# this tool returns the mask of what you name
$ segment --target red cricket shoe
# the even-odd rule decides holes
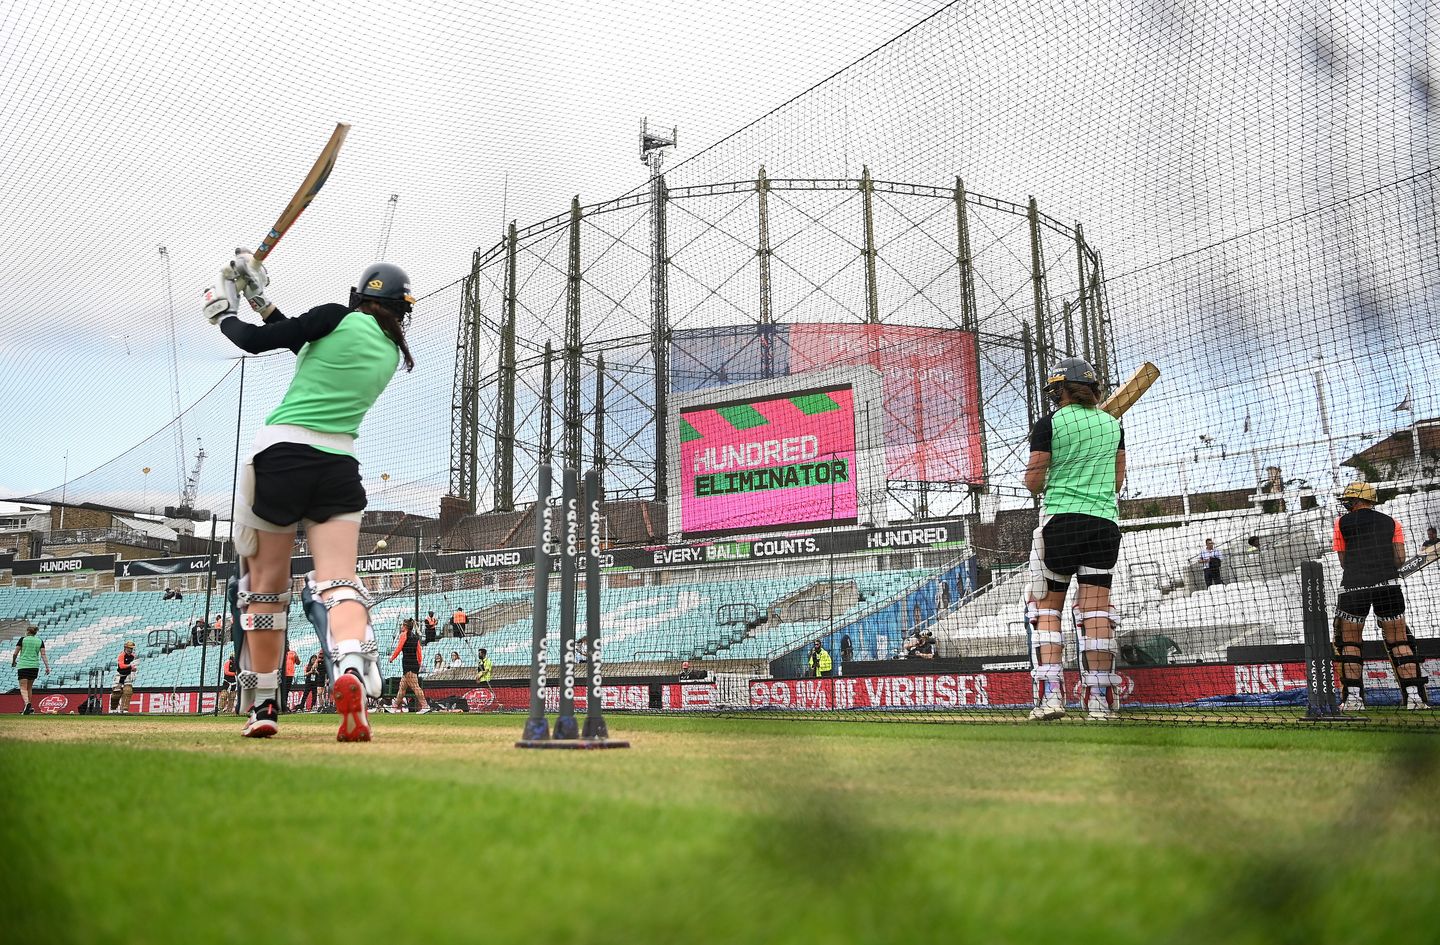
[[[341,719],[336,741],[345,742],[367,742],[371,740],[371,732],[366,705],[366,697],[363,684],[357,675],[347,671],[338,677],[332,687],[332,696],[335,708]]]

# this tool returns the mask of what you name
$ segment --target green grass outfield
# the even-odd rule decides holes
[[[512,748],[520,717],[382,716],[370,745],[337,745],[333,716],[288,717],[272,742],[243,741],[232,719],[11,717],[0,720],[0,788],[4,814],[0,925],[6,942],[452,943],[1053,942],[1425,942],[1440,939],[1440,901],[1434,870],[1440,846],[1440,737],[1375,732],[1076,725],[1034,727],[611,716],[611,728],[635,744],[628,752],[523,752]]]

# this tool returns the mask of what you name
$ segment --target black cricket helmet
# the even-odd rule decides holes
[[[1099,385],[1098,377],[1092,365],[1081,357],[1066,357],[1051,367],[1047,373],[1045,391],[1052,399],[1057,398],[1062,387],[1067,383],[1077,383],[1089,385],[1098,389]]]
[[[394,307],[407,314],[412,310],[415,299],[412,293],[410,279],[403,269],[391,263],[377,262],[369,265],[362,271],[357,288],[351,288],[351,307],[357,307],[362,299],[373,299],[392,303]]]

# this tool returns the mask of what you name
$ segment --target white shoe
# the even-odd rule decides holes
[[[1030,720],[1048,721],[1063,718],[1066,713],[1064,701],[1060,693],[1052,692],[1044,697],[1041,702],[1033,708],[1029,716]]]
[[[1339,710],[1343,712],[1357,712],[1364,711],[1366,707],[1362,697],[1360,693],[1351,691],[1339,705]]]
[[[1420,693],[1409,689],[1404,708],[1407,710],[1429,710],[1431,707],[1424,699]]]
[[[432,707],[427,706],[419,710],[416,714],[427,714],[433,711]]]
[[[1087,716],[1090,720],[1105,721],[1115,720],[1118,716],[1116,711],[1110,706],[1104,693],[1093,691],[1087,695],[1086,706]]]

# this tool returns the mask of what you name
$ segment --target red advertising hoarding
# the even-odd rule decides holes
[[[602,691],[603,707],[609,711],[661,709],[671,711],[747,708],[816,711],[855,709],[951,709],[1022,706],[1031,704],[1031,679],[1026,670],[967,674],[927,674],[788,680],[752,680],[741,704],[722,701],[715,683],[606,685]],[[1274,695],[1305,688],[1303,663],[1264,664],[1153,667],[1122,670],[1124,702],[1179,707],[1217,697]],[[461,696],[471,712],[524,711],[528,706],[528,688],[514,686],[490,688],[463,685],[426,687],[430,700]],[[205,693],[202,701],[195,691],[135,692],[130,708],[133,714],[195,713],[201,704],[207,712],[215,706],[215,693]],[[37,693],[34,701],[41,714],[77,714],[86,693]],[[1388,662],[1371,660],[1365,667],[1367,682],[1373,688],[1394,687]],[[19,693],[0,694],[0,713],[18,713],[22,707]],[[558,710],[558,687],[549,687],[546,700],[547,712]],[[1078,674],[1065,674],[1072,698],[1078,698]],[[1440,660],[1428,660],[1425,668],[1440,673]],[[297,706],[302,692],[290,690],[290,706]],[[584,704],[586,689],[577,686],[576,704]],[[101,692],[102,703],[108,708],[109,692]],[[657,689],[658,706],[651,702],[652,688]]]

